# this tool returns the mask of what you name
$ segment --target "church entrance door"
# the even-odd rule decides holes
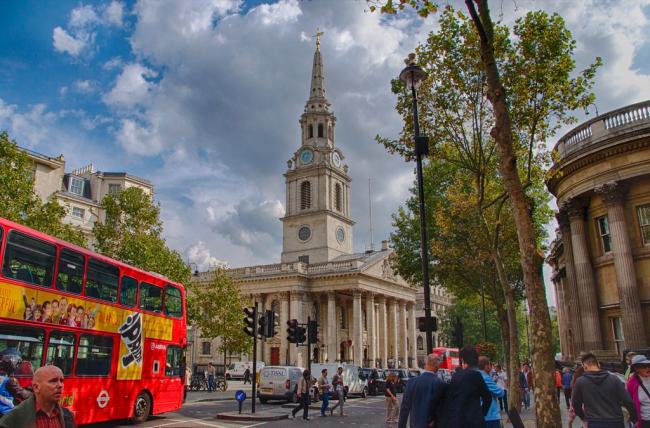
[[[271,365],[280,365],[280,348],[278,347],[272,347],[271,350]]]

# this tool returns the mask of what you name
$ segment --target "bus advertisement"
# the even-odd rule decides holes
[[[161,276],[132,267],[4,219],[0,219],[0,356],[8,356],[16,361],[15,378],[24,386],[30,386],[33,372],[36,368],[50,364],[60,367],[65,377],[62,405],[73,411],[78,425],[127,418],[135,422],[144,422],[150,415],[178,410],[182,405],[184,387],[186,332],[185,287]]]

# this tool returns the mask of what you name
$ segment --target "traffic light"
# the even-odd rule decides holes
[[[287,340],[291,343],[298,343],[297,340],[298,323],[297,319],[292,319],[287,321],[287,325],[288,327],[286,331],[288,335]]]
[[[307,340],[306,335],[306,329],[303,327],[299,326],[297,327],[296,336],[296,343],[300,344],[305,342]]]
[[[267,310],[264,317],[265,319],[265,328],[266,326],[265,336],[268,338],[275,337],[277,334],[277,327],[279,327],[279,323],[278,321],[279,315],[271,310]]]
[[[460,349],[463,345],[463,325],[460,319],[460,318],[457,317],[453,327],[452,335],[453,343],[454,346]]]
[[[317,321],[313,320],[310,320],[308,324],[308,333],[309,341],[312,345],[313,344],[317,343],[318,339],[318,325]]]
[[[255,321],[256,311],[254,307],[244,307],[243,311],[245,315],[244,322],[246,326],[245,326],[243,330],[248,336],[253,337],[255,336]]]
[[[425,332],[427,331],[426,326],[426,317],[418,317],[417,320],[418,330],[421,332]],[[431,331],[436,333],[437,329],[437,317],[432,316],[431,319]]]
[[[258,320],[258,324],[259,326],[257,330],[258,337],[262,338],[266,336],[267,331],[266,330],[266,317],[264,316],[260,316]]]

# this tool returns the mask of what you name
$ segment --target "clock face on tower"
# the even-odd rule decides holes
[[[311,149],[306,149],[301,152],[300,157],[302,164],[307,165],[311,164],[315,155]]]
[[[336,167],[340,167],[341,163],[341,159],[339,154],[337,153],[339,152],[334,152],[332,155],[332,162]]]
[[[336,231],[336,238],[339,243],[343,243],[345,239],[345,232],[343,228],[339,227]]]

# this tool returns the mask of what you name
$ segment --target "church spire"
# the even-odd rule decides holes
[[[305,107],[305,112],[327,112],[329,109],[329,103],[325,96],[324,70],[320,48],[320,38],[324,33],[317,29],[316,35],[312,36],[316,38],[316,48],[313,61],[310,95]]]

